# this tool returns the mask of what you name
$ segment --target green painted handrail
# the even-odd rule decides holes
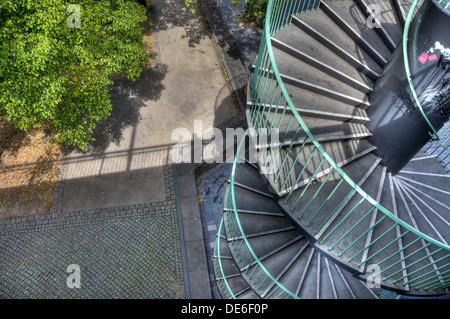
[[[249,133],[246,131],[238,147],[233,165],[231,174],[230,179],[229,190],[231,194],[232,202],[232,211],[230,211],[234,216],[236,222],[241,236],[254,260],[270,280],[286,293],[288,295],[295,299],[299,299],[299,297],[294,294],[286,288],[275,278],[272,275],[265,267],[259,259],[256,254],[253,250],[246,236],[239,218],[239,216],[236,204],[234,184],[235,178],[235,174],[238,167],[238,159],[240,155],[243,151],[243,145],[245,145],[246,137]]]
[[[413,17],[414,11],[419,1],[420,0],[414,0],[414,1],[407,15],[403,32],[402,43],[404,61],[404,65],[410,90],[416,104],[424,119],[427,123],[430,128],[431,128],[432,132],[428,132],[433,139],[439,140],[438,134],[433,126],[424,112],[420,102],[418,98],[412,82],[412,77],[410,71],[407,50],[408,37],[409,29],[410,24]],[[450,2],[446,5],[450,4]]]
[[[218,261],[219,270],[222,277],[223,282],[224,282],[227,289],[231,296],[231,298],[236,299],[236,297],[233,292],[229,285],[224,272],[221,261],[220,246],[220,235],[223,225],[223,218],[222,218],[219,226],[217,240],[216,252]]]
[[[447,245],[421,232],[395,215],[370,196],[357,184],[338,166],[312,134],[295,107],[286,89],[276,64],[272,47],[271,40],[272,36],[291,23],[292,15],[299,14],[312,8],[317,9],[317,0],[302,1],[276,0],[269,0],[267,9],[265,25],[252,81],[250,87],[250,93],[252,101],[252,109],[250,113],[252,123],[258,123],[257,132],[261,126],[263,113],[265,112],[266,107],[272,87],[272,81],[276,81],[275,89],[281,91],[280,97],[275,112],[277,112],[282,98],[287,103],[282,115],[283,117],[287,108],[289,108],[292,116],[281,142],[284,143],[287,131],[289,126],[296,127],[292,122],[294,118],[306,135],[305,140],[307,139],[328,163],[332,172],[337,173],[341,176],[341,180],[336,188],[344,181],[364,200],[371,204],[377,211],[385,215],[381,218],[389,218],[395,225],[391,228],[402,226],[407,232],[416,236],[427,243],[425,248],[431,246],[444,251],[449,252],[450,246]],[[434,287],[449,287],[444,281],[444,284]],[[362,250],[365,250],[373,244],[378,238]],[[267,116],[266,123],[270,113],[272,106],[270,106]],[[281,119],[277,129],[279,133]],[[428,252],[427,256],[431,257],[433,255]],[[432,262],[428,265],[433,265],[438,262]],[[409,264],[402,269],[406,269],[411,265]],[[274,101],[275,94],[271,100]],[[268,83],[269,76],[271,81]],[[233,205],[235,205],[234,200],[233,196]],[[303,4],[300,9],[301,2]],[[272,145],[270,152],[272,152]]]
[[[284,20],[278,16],[276,22],[272,24],[272,18],[274,3],[279,4],[281,1],[274,0],[270,0],[268,6],[262,43],[257,61],[257,68],[262,64],[270,62],[272,70],[272,78],[275,77],[276,81],[276,87],[282,91],[282,95],[298,123],[308,136],[308,137],[315,147],[329,163],[333,167],[329,174],[334,171],[339,173],[342,177],[341,182],[345,181],[366,200],[374,206],[370,211],[376,208],[385,215],[383,218],[388,217],[394,221],[396,225],[400,225],[407,229],[407,231],[416,234],[419,238],[428,242],[427,247],[431,245],[437,246],[441,250],[450,251],[450,247],[439,242],[427,236],[395,216],[367,194],[345,174],[325,151],[317,141],[303,121],[294,106],[288,94],[278,71],[274,57],[270,40],[272,36],[283,27],[290,24],[290,18],[285,19],[285,23],[280,23]],[[234,180],[237,167],[238,157],[242,149],[245,139],[246,133],[239,146],[236,158],[233,164],[233,168],[230,180],[229,190],[231,198],[232,209],[227,208],[226,213],[232,213],[238,228],[241,240],[239,243],[239,250],[244,242],[253,259],[263,271],[266,277],[270,279],[274,284],[289,296],[295,298],[299,298],[287,289],[272,276],[257,257],[246,237],[239,219],[236,203],[234,188]],[[220,272],[230,293],[233,298],[235,297],[226,281],[221,264],[220,267]],[[292,2],[288,9],[284,8],[284,14],[287,10],[292,13],[297,13],[302,11],[304,6],[299,10],[299,6],[296,11],[292,9]],[[444,288],[448,286],[448,282],[444,282],[444,284],[440,284],[439,288]],[[218,253],[220,258],[220,249],[218,246]],[[447,265],[443,265],[439,269],[447,267]],[[261,98],[256,94],[257,99]],[[258,120],[260,124],[262,118]],[[315,0],[313,6],[317,3]]]
[[[365,199],[373,205],[380,211],[399,224],[425,240],[443,249],[450,251],[450,246],[444,244],[424,234],[397,217],[384,207],[380,205],[377,201],[370,196],[360,187],[339,167],[316,139],[302,119],[290,97],[286,89],[277,67],[270,38],[276,33],[271,30],[271,20],[274,4],[278,0],[269,0],[266,16],[266,20],[264,30],[264,36],[266,39],[265,43],[273,71],[280,89],[292,113],[308,137],[318,150],[325,158],[333,168],[345,181]]]

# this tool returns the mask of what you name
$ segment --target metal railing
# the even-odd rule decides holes
[[[223,217],[218,228],[218,235],[216,243],[216,247],[215,256],[216,260],[214,263],[214,271],[216,275],[216,281],[218,288],[222,295],[223,299],[237,299],[231,288],[227,280],[224,270],[222,266],[221,258],[220,237],[219,237],[222,231],[223,223]]]
[[[357,183],[350,178],[324,149],[311,132],[296,109],[285,87],[277,67],[272,48],[271,37],[290,24],[293,15],[316,9],[320,1],[278,0],[269,0],[264,31],[254,71],[249,85],[252,104],[250,108],[250,120],[256,132],[256,144],[259,138],[258,133],[263,129],[267,129],[269,137],[274,131],[281,139],[280,143],[272,144],[268,151],[270,155],[261,166],[268,167],[281,192],[285,192],[284,202],[293,201],[292,213],[297,206],[302,208],[298,218],[309,216],[308,227],[312,226],[320,217],[321,223],[315,226],[314,233],[318,245],[328,244],[329,253],[352,267],[358,267],[362,273],[373,272],[374,268],[368,264],[376,264],[379,270],[373,276],[382,276],[382,281],[389,280],[395,284],[403,285],[407,289],[437,289],[450,287],[450,246],[421,232],[398,217],[396,211],[391,212],[379,203],[381,191],[371,196],[361,188],[361,183]],[[405,190],[384,169],[383,178],[388,175],[388,186],[399,193],[403,201],[407,202]],[[332,181],[335,185],[320,206],[311,204],[319,198],[318,194],[324,190],[324,184]],[[322,182],[313,195],[306,193],[312,182],[320,177]],[[340,223],[329,228],[335,217],[346,208],[346,213]],[[293,166],[300,158],[304,161],[300,164],[303,167],[299,173]],[[354,220],[353,226],[349,229],[342,228],[343,224],[350,219]],[[239,240],[239,247],[248,246],[244,234]],[[227,205],[236,209],[232,191]],[[298,185],[304,189],[296,198],[292,198]],[[338,194],[345,194],[344,199],[337,204],[334,200]],[[287,167],[288,157],[295,159],[291,167]],[[235,228],[239,229],[237,213],[235,210]],[[271,280],[276,283],[269,273],[265,273],[266,280]],[[298,146],[299,151],[292,154],[293,146]],[[305,136],[298,145],[298,136]],[[283,120],[287,123],[287,127],[280,126]],[[375,162],[371,168],[376,168],[379,163]],[[382,234],[374,233],[375,227],[379,233],[382,228]],[[260,269],[264,274],[264,268],[261,264]],[[281,163],[277,168],[274,162]],[[389,243],[382,243],[389,238]],[[245,247],[249,252],[252,247]],[[250,254],[257,261],[255,255]]]
[[[252,248],[243,229],[239,216],[236,204],[235,185],[234,181],[236,172],[242,161],[240,159],[245,156],[245,144],[247,140],[247,133],[246,131],[238,147],[236,156],[231,173],[229,186],[227,192],[223,219],[229,247],[235,261],[239,267],[243,277],[259,296],[266,299],[285,299],[292,298],[297,299],[300,298],[286,288],[268,271],[255,252]]]

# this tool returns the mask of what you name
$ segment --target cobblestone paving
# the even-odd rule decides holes
[[[48,215],[4,220],[0,221],[0,298],[185,298],[185,291],[181,248],[175,190],[172,167],[168,164],[164,168],[166,195],[165,201],[66,213],[56,212]],[[67,272],[67,267],[72,264],[79,265],[81,288],[69,288],[66,281],[73,272]]]

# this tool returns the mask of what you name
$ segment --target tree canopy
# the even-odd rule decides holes
[[[0,116],[9,123],[23,130],[48,125],[58,133],[58,140],[67,144],[86,148],[89,142],[93,139],[91,135],[96,123],[110,114],[112,108],[109,95],[108,86],[113,83],[111,79],[112,75],[122,75],[134,80],[138,77],[146,58],[142,45],[142,31],[139,23],[147,19],[145,8],[134,1],[118,0],[0,0]]]

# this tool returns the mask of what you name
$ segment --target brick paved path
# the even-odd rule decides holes
[[[48,215],[6,220],[0,221],[0,298],[185,298],[185,286],[183,274],[179,227],[172,167],[166,164],[164,171],[166,191],[168,195],[165,201],[66,213],[56,213]],[[67,271],[67,267],[72,264],[80,266],[80,276],[81,288],[69,288],[66,282],[71,273]]]

